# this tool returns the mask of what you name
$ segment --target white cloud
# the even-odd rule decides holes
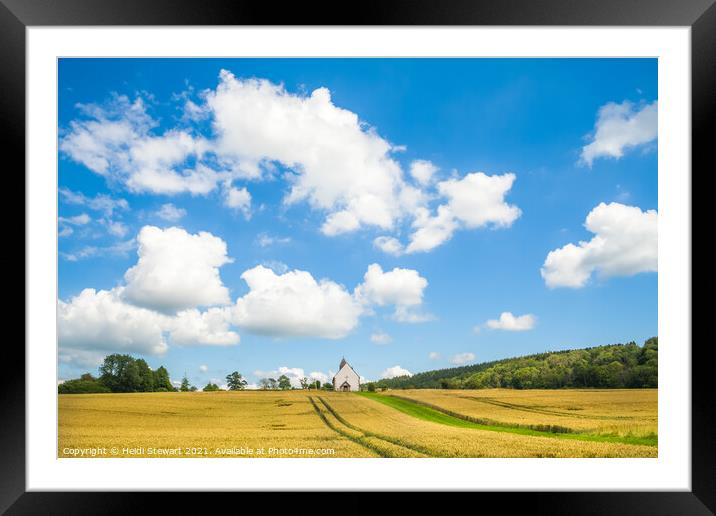
[[[422,312],[414,307],[399,305],[394,310],[393,319],[398,322],[411,323],[421,323],[435,320],[435,317],[431,314]]]
[[[273,378],[277,380],[281,375],[286,375],[289,379],[292,387],[297,388],[301,388],[301,379],[306,378],[310,381],[314,382],[318,379],[322,383],[328,382],[332,376],[319,371],[314,371],[308,374],[305,373],[304,369],[296,367],[292,368],[290,367],[282,366],[275,370],[268,371],[256,370],[252,374],[258,378]]]
[[[88,197],[80,192],[74,192],[65,188],[60,188],[59,192],[63,201],[67,204],[83,206],[103,214],[103,216],[97,219],[98,224],[105,227],[110,235],[122,238],[128,233],[129,229],[125,223],[111,219],[116,210],[126,210],[130,207],[125,199],[115,199],[103,194],[99,194],[94,197]],[[74,230],[69,225],[79,226],[83,226],[92,222],[92,218],[88,214],[84,213],[77,216],[65,218],[60,216],[58,220],[63,227],[58,236],[68,236],[72,234]]]
[[[256,243],[261,247],[267,247],[278,244],[286,244],[291,242],[291,237],[281,237],[270,235],[266,233],[260,233],[256,239]]]
[[[369,266],[364,276],[364,281],[356,290],[357,296],[379,306],[392,305],[412,306],[421,304],[424,290],[429,282],[419,274],[417,270],[396,268],[385,273],[380,265],[374,263]]]
[[[224,204],[228,207],[241,212],[247,220],[251,218],[251,202],[252,198],[246,187],[238,188],[230,186],[226,188],[224,195]]]
[[[397,377],[402,376],[412,376],[412,373],[406,369],[405,369],[398,365],[390,367],[383,371],[381,375],[381,379],[388,379]]]
[[[470,362],[474,361],[475,357],[475,354],[470,352],[466,352],[464,353],[460,353],[455,355],[450,358],[450,363],[454,365],[463,365]]]
[[[480,173],[437,183],[435,193],[431,193],[437,167],[426,160],[413,160],[410,169],[413,184],[406,183],[404,171],[391,154],[404,149],[387,141],[355,114],[334,104],[327,88],[318,88],[309,95],[289,93],[284,87],[263,79],[241,79],[222,69],[216,89],[204,91],[202,106],[187,100],[191,91],[174,96],[174,101],[184,103],[183,127],[158,130],[159,123],[149,115],[145,102],[140,97],[131,102],[126,96],[115,96],[108,104],[79,106],[83,116],[64,129],[59,148],[67,156],[106,178],[135,192],[206,195],[222,183],[223,203],[251,217],[251,196],[245,187],[237,188],[230,185],[237,179],[262,180],[279,176],[290,184],[283,202],[288,205],[303,202],[325,215],[320,231],[329,237],[368,227],[394,232],[407,221],[414,229],[406,250],[394,236],[380,236],[373,241],[376,247],[392,255],[428,251],[450,239],[455,230],[487,226],[507,227],[519,216],[519,209],[503,202],[515,175],[490,176]],[[211,134],[200,136],[206,129],[194,121],[210,119]],[[433,210],[427,207],[432,199],[442,203]]]
[[[399,240],[393,237],[385,236],[380,236],[375,238],[373,242],[373,246],[388,254],[395,256],[400,256],[403,252],[403,247]]]
[[[67,226],[64,227],[58,231],[58,237],[66,237],[71,235],[75,232],[74,231],[71,227]]]
[[[117,287],[111,290],[84,289],[80,294],[66,301],[58,300],[58,336],[60,361],[69,365],[85,367],[96,367],[108,353],[136,353],[146,355],[162,355],[169,349],[169,343],[179,345],[230,345],[239,343],[239,335],[228,329],[227,315],[214,307],[202,313],[197,310],[182,311],[176,316],[170,316],[148,309],[135,306],[126,302],[123,295],[123,287]]]
[[[330,381],[333,375],[329,376],[329,375],[322,372],[315,371],[310,373],[309,373],[308,377],[309,379],[314,381],[315,382],[317,380],[321,382],[321,384],[326,383]]]
[[[136,242],[134,238],[108,246],[101,247],[93,246],[86,246],[78,250],[69,252],[62,252],[58,253],[65,259],[74,262],[85,259],[101,256],[127,256],[130,252],[136,248]]]
[[[498,320],[493,319],[486,322],[487,327],[491,329],[510,331],[524,331],[533,329],[536,323],[536,317],[531,314],[527,314],[520,316],[516,316],[509,312],[502,312]]]
[[[428,185],[431,181],[433,176],[439,169],[434,164],[429,161],[423,160],[414,160],[410,166],[410,174],[420,185]]]
[[[204,373],[208,372],[208,366],[203,364],[199,366],[199,370]]]
[[[356,114],[333,105],[329,91],[325,88],[316,89],[308,96],[295,95],[286,91],[283,86],[259,79],[241,79],[222,69],[219,86],[207,95],[207,103],[213,114],[214,129],[217,134],[216,149],[226,161],[233,161],[245,177],[261,176],[260,165],[269,162],[279,162],[294,172],[290,192],[285,200],[288,204],[306,200],[313,208],[322,210],[328,215],[322,229],[328,235],[352,231],[364,225],[389,229],[403,212],[400,191],[404,185],[400,166],[389,155],[392,145],[358,119]]]
[[[280,337],[297,336],[308,336],[335,339],[344,337],[357,326],[360,316],[369,312],[372,306],[395,306],[394,319],[404,322],[421,322],[430,318],[416,310],[422,303],[423,291],[428,281],[413,270],[396,268],[385,274],[378,264],[372,264],[364,276],[365,281],[356,288],[353,295],[344,287],[328,279],[316,281],[309,272],[297,270],[288,271],[284,268],[270,268],[260,265],[246,271],[241,276],[249,286],[249,293],[237,299],[232,314],[232,323],[255,333]]]
[[[440,353],[436,352],[430,352],[428,356],[430,360],[437,360],[441,358],[441,357]]]
[[[219,273],[219,267],[232,261],[227,255],[226,243],[221,239],[207,232],[191,234],[182,229],[174,227],[163,229],[152,226],[144,226],[138,236],[138,263],[125,273],[126,287],[123,298],[134,304],[168,313],[201,306],[221,305],[230,303],[228,290],[222,283]]]
[[[615,276],[629,276],[644,272],[655,272],[658,268],[658,213],[654,210],[643,211],[639,208],[618,203],[601,203],[588,214],[585,223],[585,228],[596,235],[589,241],[582,241],[575,245],[570,243],[561,248],[551,251],[546,258],[540,273],[549,288],[563,287],[578,288],[585,286],[594,272],[603,278]]]
[[[176,207],[173,203],[164,203],[161,207],[156,213],[157,216],[164,220],[171,222],[176,222],[183,218],[187,213],[185,209]]]
[[[422,252],[429,251],[450,239],[455,231],[460,228],[473,229],[488,226],[496,228],[509,227],[521,214],[521,209],[506,202],[505,197],[514,183],[516,176],[511,173],[491,176],[481,172],[468,174],[460,179],[451,179],[438,183],[437,190],[448,202],[437,207],[436,215],[432,215],[426,208],[418,209],[413,224],[415,230],[410,238],[410,242],[406,249],[406,253]]]
[[[261,263],[261,265],[270,269],[277,274],[283,274],[289,270],[289,267],[284,263],[278,260],[268,260]]]
[[[361,305],[340,285],[327,279],[316,281],[308,271],[293,270],[280,275],[260,265],[244,272],[241,277],[248,284],[249,293],[237,299],[233,312],[233,322],[238,326],[259,334],[278,336],[309,336],[336,339],[344,337],[357,325],[362,309]]]
[[[521,212],[517,207],[506,203],[504,198],[511,188],[516,178],[515,174],[509,173],[501,175],[488,175],[481,172],[468,174],[460,179],[452,179],[438,183],[438,190],[449,199],[448,205],[453,215],[468,228],[475,228],[490,225],[497,227],[508,227],[520,216]]]
[[[386,344],[391,343],[393,339],[389,334],[382,332],[375,332],[370,337],[371,342],[378,344]]]
[[[200,137],[196,138],[187,132],[171,129],[160,135],[155,135],[150,132],[159,125],[147,112],[144,100],[139,97],[132,102],[125,96],[115,96],[105,105],[78,105],[85,118],[72,121],[60,141],[60,150],[72,159],[111,181],[123,184],[131,191],[170,194],[186,192],[194,194],[205,194],[214,189],[218,180],[227,175],[218,173],[199,162],[193,167],[189,166],[190,159],[199,160],[210,149],[207,141]]]
[[[427,208],[420,208],[416,213],[416,217],[413,224],[414,231],[410,238],[410,242],[406,249],[406,253],[423,252],[429,251],[441,245],[451,238],[455,230],[458,230],[458,223],[447,205],[442,205],[437,208],[437,213],[433,216]]]
[[[651,103],[636,106],[627,100],[619,104],[611,102],[604,105],[599,110],[593,134],[589,143],[582,148],[581,161],[591,167],[595,159],[603,157],[621,158],[627,149],[651,142],[657,138],[658,104],[656,100]]]
[[[84,369],[83,372],[92,369],[97,369],[102,363],[108,351],[86,349],[68,348],[60,346],[58,349],[58,361],[64,366],[65,372],[67,368],[76,369]]]
[[[115,210],[129,210],[129,203],[124,199],[116,199],[104,194],[98,194],[94,197],[88,197],[80,192],[74,192],[66,188],[60,188],[59,191],[65,203],[75,205],[86,206],[92,210],[102,212],[106,217],[111,217]]]
[[[108,232],[113,235],[121,238],[125,236],[130,231],[127,225],[119,221],[115,221],[108,219],[103,219],[99,222],[106,227]]]
[[[429,282],[419,274],[416,270],[395,268],[391,271],[384,272],[379,264],[371,264],[364,276],[364,282],[355,288],[355,297],[366,305],[375,304],[379,306],[394,305],[395,309],[394,318],[401,322],[421,322],[428,320],[430,316],[417,312],[416,308],[422,304],[424,290]]]
[[[204,312],[194,309],[185,310],[178,313],[168,326],[173,344],[184,345],[191,345],[198,344],[202,345],[225,346],[239,344],[240,338],[237,333],[229,329],[230,315],[227,308],[219,308],[213,307]]]
[[[163,329],[167,321],[166,317],[150,310],[133,306],[122,301],[122,290],[120,286],[110,291],[103,290],[85,289],[78,295],[66,302],[58,300],[58,327],[59,343],[64,352],[72,354],[73,350],[119,352],[133,352],[156,355],[164,353],[168,348],[163,335]]]
[[[92,220],[90,216],[85,213],[76,216],[68,217],[59,217],[58,220],[60,223],[78,226],[86,225]]]

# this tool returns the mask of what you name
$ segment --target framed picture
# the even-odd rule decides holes
[[[546,506],[549,513],[711,514],[716,508],[713,438],[714,409],[708,395],[705,350],[691,344],[692,169],[706,163],[707,129],[713,125],[716,9],[709,0],[676,5],[633,3],[515,2],[383,3],[346,18],[322,14],[320,5],[272,9],[255,3],[115,2],[1,0],[4,140],[24,171],[26,263],[26,349],[11,349],[16,367],[7,373],[0,508],[10,514],[128,512],[144,507],[142,498],[107,491],[418,491],[521,492],[519,497],[497,495],[507,508]]]

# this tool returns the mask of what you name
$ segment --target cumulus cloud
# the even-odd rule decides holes
[[[163,355],[169,348],[169,344],[186,346],[193,345],[211,345],[222,346],[239,344],[239,336],[228,328],[227,315],[214,308],[202,313],[197,310],[187,310],[171,316],[127,303],[124,299],[122,286],[109,290],[86,289],[67,301],[58,300],[58,337],[60,362],[80,367],[96,367],[108,353],[136,353],[144,355]]]
[[[333,375],[329,375],[322,372],[316,371],[312,371],[314,372],[310,372],[308,376],[309,380],[313,380],[314,382],[318,380],[319,381],[323,384],[324,383],[330,382],[330,379],[331,381]]]
[[[374,263],[369,266],[364,276],[364,282],[355,288],[355,297],[365,304],[375,304],[379,306],[394,305],[395,309],[394,318],[402,322],[421,322],[430,317],[419,313],[415,309],[422,304],[424,291],[429,282],[415,270],[409,269],[395,268],[391,271],[384,272],[381,266]]]
[[[173,203],[164,203],[161,207],[156,213],[157,216],[162,219],[169,222],[176,222],[182,219],[187,213],[185,209],[176,207]]]
[[[604,105],[599,110],[593,133],[588,144],[582,148],[581,161],[591,167],[595,159],[602,157],[621,158],[626,150],[653,141],[657,138],[658,104],[656,100],[651,103],[642,104],[638,106],[628,101],[619,104],[611,102]]]
[[[428,185],[431,181],[434,175],[439,169],[434,164],[429,161],[423,160],[414,160],[410,166],[410,174],[420,185]]]
[[[403,252],[403,246],[399,240],[393,237],[385,236],[380,236],[375,238],[373,242],[374,247],[388,254],[395,256],[400,256]]]
[[[151,133],[159,124],[148,114],[145,101],[140,97],[132,101],[126,96],[116,95],[105,105],[77,105],[85,118],[73,120],[60,141],[60,150],[73,160],[113,182],[125,185],[130,191],[169,194],[188,192],[194,194],[205,194],[214,189],[218,180],[223,176],[200,162],[190,166],[191,161],[200,159],[209,149],[207,141],[182,130],[171,129],[158,136]]]
[[[392,338],[389,334],[382,332],[378,332],[371,334],[370,339],[372,343],[379,344],[388,344],[392,342]]]
[[[381,375],[381,379],[388,379],[403,376],[412,376],[412,373],[406,369],[402,368],[399,364],[384,370]]]
[[[104,105],[79,105],[81,116],[64,129],[59,145],[62,154],[131,191],[172,195],[186,192],[204,196],[223,184],[222,199],[224,204],[243,213],[247,219],[251,213],[251,197],[247,189],[231,186],[235,180],[263,180],[279,176],[289,184],[283,202],[287,205],[303,202],[324,215],[320,230],[329,237],[369,227],[388,233],[410,223],[414,231],[406,248],[389,234],[375,238],[374,246],[392,255],[428,251],[449,240],[456,229],[509,226],[519,215],[519,209],[503,201],[514,180],[514,175],[493,176],[477,173],[434,184],[437,167],[427,160],[414,160],[409,167],[410,183],[392,153],[405,149],[389,142],[355,113],[335,105],[327,88],[318,88],[309,94],[288,92],[283,85],[256,78],[244,79],[222,69],[215,89],[203,92],[201,106],[188,100],[188,95],[175,95],[174,102],[184,102],[183,126],[161,130],[141,96],[134,100],[118,95]],[[428,206],[433,200],[440,204],[433,209]]]
[[[441,357],[440,353],[436,352],[430,352],[428,356],[430,360],[437,360],[441,358]]]
[[[515,174],[491,175],[480,172],[468,174],[461,179],[451,179],[438,183],[437,190],[448,202],[439,206],[434,215],[426,208],[417,209],[413,225],[414,231],[410,237],[410,242],[406,249],[407,253],[430,251],[450,239],[456,230],[462,228],[472,229],[489,226],[494,228],[509,227],[521,214],[521,209],[506,202],[505,197],[510,190],[516,178]]]
[[[173,344],[184,345],[191,345],[198,344],[202,345],[225,346],[239,344],[240,338],[237,333],[229,329],[230,321],[230,315],[227,309],[214,307],[202,312],[196,309],[191,309],[180,312],[170,322],[167,326],[170,332],[170,339]]]
[[[658,268],[658,215],[656,210],[643,211],[639,208],[618,203],[601,203],[588,214],[585,223],[585,228],[596,235],[590,240],[580,242],[576,245],[571,243],[550,252],[547,256],[540,273],[549,288],[563,287],[578,288],[584,287],[594,273],[605,278],[615,276],[629,276],[644,272],[656,272]]]
[[[228,289],[223,285],[219,273],[219,267],[232,261],[227,255],[226,243],[221,239],[207,232],[191,234],[180,228],[174,227],[163,229],[152,226],[144,226],[137,237],[138,245],[138,263],[125,273],[126,287],[123,294],[125,299],[136,305],[168,313],[201,306],[230,304]]]
[[[390,304],[408,306],[418,305],[422,303],[423,293],[428,284],[427,280],[421,276],[416,270],[397,268],[385,273],[380,265],[374,263],[369,266],[364,276],[364,281],[357,289],[358,296],[381,306]]]
[[[224,203],[226,206],[242,213],[247,220],[251,218],[251,202],[252,198],[246,187],[238,188],[231,186],[226,188],[224,195]]]
[[[301,388],[301,379],[306,378],[311,382],[311,381],[315,382],[317,380],[323,383],[329,382],[332,376],[319,371],[314,371],[306,374],[303,368],[282,366],[277,369],[268,371],[257,370],[252,373],[258,378],[272,378],[277,379],[282,375],[286,375],[289,379],[292,387],[297,388]]]
[[[238,298],[233,309],[233,323],[240,327],[256,333],[281,337],[292,336],[309,336],[333,339],[341,338],[348,334],[357,324],[363,308],[346,290],[343,286],[327,279],[316,281],[309,272],[297,270],[289,271],[283,274],[277,274],[269,268],[260,265],[244,272],[240,277],[248,284],[249,292],[242,297]]]
[[[450,363],[454,365],[463,365],[467,363],[471,362],[475,360],[475,354],[470,352],[466,352],[453,355],[450,359]]]
[[[214,130],[219,135],[215,147],[225,160],[233,160],[247,177],[260,176],[260,164],[267,162],[278,162],[293,171],[291,189],[285,201],[289,204],[305,200],[314,208],[325,211],[328,216],[321,230],[329,235],[352,231],[364,225],[391,228],[404,207],[399,194],[403,186],[401,167],[389,155],[392,145],[358,119],[356,114],[335,105],[327,88],[319,88],[307,96],[291,94],[282,86],[260,79],[241,79],[222,69],[219,86],[207,95],[207,103],[213,115]]]
[[[199,370],[204,373],[208,372],[208,366],[203,364],[199,366]]]
[[[68,368],[77,370],[81,369],[85,371],[98,368],[102,363],[107,351],[87,349],[68,348],[60,346],[58,349],[58,362],[64,366],[65,370]]]
[[[488,328],[497,330],[514,331],[524,331],[533,329],[536,323],[536,317],[531,314],[527,314],[519,316],[515,316],[510,312],[502,312],[499,319],[488,320],[486,324]]]
[[[118,287],[110,291],[90,289],[85,289],[78,295],[66,302],[58,300],[58,336],[60,345],[64,353],[71,353],[75,350],[96,351],[131,352],[154,355],[163,354],[168,348],[162,331],[167,322],[166,317],[150,310],[130,305],[122,299],[122,288]]]
[[[378,264],[371,264],[364,277],[364,282],[357,286],[352,294],[342,285],[328,279],[316,280],[308,271],[294,270],[289,271],[284,267],[276,270],[260,265],[246,271],[241,276],[249,287],[249,292],[238,299],[232,309],[232,323],[255,333],[280,337],[299,336],[310,336],[333,339],[343,338],[358,325],[360,316],[370,312],[372,306],[395,306],[394,319],[403,322],[419,322],[430,318],[417,311],[422,302],[427,281],[414,270],[397,268],[385,273]]]

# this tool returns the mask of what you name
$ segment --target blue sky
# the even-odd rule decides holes
[[[151,366],[165,365],[175,380],[185,374],[200,387],[237,369],[253,384],[262,376],[281,374],[330,376],[343,355],[368,380],[404,370],[414,372],[543,351],[643,340],[657,334],[656,212],[658,199],[656,137],[657,65],[656,59],[60,59],[59,64],[59,215],[60,379],[95,370],[98,359],[112,351],[144,356]],[[179,331],[176,322],[183,309],[196,312]],[[252,289],[241,276],[248,270],[257,278]],[[366,271],[374,263],[381,267],[369,278]],[[381,249],[379,236],[395,245]],[[210,325],[198,322],[211,313]]]

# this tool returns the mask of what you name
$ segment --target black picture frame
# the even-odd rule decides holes
[[[713,171],[710,137],[716,123],[716,6],[713,0],[514,0],[440,0],[368,0],[360,4],[317,1],[309,3],[275,3],[239,0],[0,0],[0,128],[5,156],[11,156],[17,170],[25,170],[25,31],[28,26],[177,25],[452,25],[691,26],[692,120],[692,170]],[[474,493],[480,502],[497,502],[502,513],[521,508],[532,514],[598,514],[703,515],[716,513],[716,406],[711,395],[711,361],[707,360],[710,343],[686,343],[692,351],[692,490],[688,492]],[[10,366],[0,376],[0,396],[3,416],[0,425],[0,511],[9,514],[83,514],[146,513],[149,503],[161,502],[163,510],[183,513],[188,507],[187,493],[160,494],[25,492],[25,356],[16,341],[4,343]],[[358,504],[347,502],[346,507],[367,510],[365,502]],[[295,493],[293,502],[298,503],[306,496]],[[212,493],[225,499],[237,495]],[[358,494],[346,494],[352,501]],[[16,186],[24,190],[24,180]]]

